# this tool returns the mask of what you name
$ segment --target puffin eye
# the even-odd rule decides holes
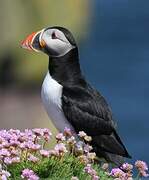
[[[54,31],[51,36],[53,40],[54,39],[57,39],[56,33]]]

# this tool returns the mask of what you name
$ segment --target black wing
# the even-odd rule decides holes
[[[62,101],[62,105],[63,111],[67,119],[72,125],[74,128],[76,132],[83,131],[87,133],[88,135],[92,136],[92,144],[96,153],[99,154],[104,154],[102,155],[106,157],[104,158],[110,159],[105,152],[116,154],[127,157],[130,157],[120,138],[119,137],[116,132],[114,123],[112,119],[112,114],[110,109],[104,98],[95,90],[88,85],[84,86],[86,87],[80,86],[64,86],[63,88]]]
[[[75,86],[68,87],[64,86],[63,89],[62,101],[63,109],[64,113],[68,120],[73,126],[77,132],[81,130],[85,131],[87,134],[92,135],[111,134],[114,128],[114,124],[112,120],[112,114],[105,100],[97,91],[93,89],[88,85],[85,87],[87,88]]]

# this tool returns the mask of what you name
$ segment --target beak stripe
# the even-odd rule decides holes
[[[38,33],[42,32],[40,31],[36,32],[34,32],[28,36],[27,37],[21,44],[21,47],[29,50],[33,50],[37,52],[40,52],[34,48],[33,48],[32,44],[34,40],[34,39]]]

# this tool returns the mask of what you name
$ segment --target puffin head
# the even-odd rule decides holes
[[[54,26],[55,27],[50,27],[42,29],[41,31],[35,32],[34,32],[28,36],[27,37],[21,44],[21,47],[26,49],[31,50],[38,52],[40,52],[40,51],[45,53],[50,57],[59,57],[63,56],[73,49],[77,47],[76,43],[71,33],[68,29],[62,27]]]

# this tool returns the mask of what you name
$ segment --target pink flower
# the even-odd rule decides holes
[[[5,157],[4,159],[4,163],[8,165],[14,163],[19,163],[20,161],[20,157]]]
[[[9,148],[10,144],[7,140],[4,140],[0,146],[1,146],[1,150],[3,148]]]
[[[32,130],[36,136],[43,136],[43,130],[39,128],[34,128],[36,129],[32,129]]]
[[[26,142],[26,147],[31,150],[35,151],[40,149],[41,145],[37,144],[35,144],[31,141],[27,141],[29,142]]]
[[[7,165],[12,164],[12,158],[8,157],[5,157],[4,159],[4,163],[7,164]]]
[[[71,136],[71,137],[67,139],[67,143],[70,145],[72,145],[76,144],[76,141],[74,136]]]
[[[6,149],[1,149],[0,152],[0,156],[8,156],[6,157],[10,156],[10,152]]]
[[[148,170],[148,166],[147,166],[146,162],[139,160],[138,159],[135,163],[136,168],[146,171]]]
[[[27,147],[27,143],[25,142],[23,142],[18,146],[22,149],[26,149]]]
[[[134,166],[128,163],[124,163],[123,165],[122,163],[121,169],[123,169],[123,170],[128,172],[132,171],[133,167]]]
[[[87,158],[92,161],[95,159],[96,155],[96,153],[92,152],[93,153],[89,152],[91,153],[87,153]]]
[[[39,180],[39,177],[34,173],[35,172],[29,169],[24,169],[22,172],[21,178],[22,176],[23,179],[32,180]]]
[[[93,148],[93,147],[87,144],[85,144],[84,147],[84,151],[85,153],[89,153]]]
[[[79,131],[79,132],[78,136],[82,138],[83,138],[88,135],[83,131]]]
[[[45,128],[43,130],[43,136],[46,142],[47,141],[48,141],[52,135],[51,131],[49,129]]]
[[[8,171],[2,170],[1,173],[1,180],[7,180],[11,175]]]
[[[8,132],[11,134],[16,134],[17,136],[20,135],[20,130],[18,129],[10,129]]]
[[[62,141],[66,140],[65,135],[64,137],[63,133],[58,133],[56,136],[56,140],[61,141]]]
[[[18,150],[14,149],[12,149],[10,153],[11,153],[11,155],[15,156],[13,155],[17,156],[21,154],[20,153]]]
[[[92,180],[99,180],[99,176],[95,175],[92,177]]]
[[[19,163],[20,161],[20,157],[13,157],[12,159],[12,163]]]
[[[111,176],[115,178],[119,178],[123,180],[123,178],[124,180],[126,176],[126,172],[125,174],[121,169],[117,168],[113,168],[110,173]]]
[[[95,175],[96,175],[96,171],[91,167],[91,164],[87,164],[87,165],[84,169],[85,172],[92,176]]]
[[[135,162],[135,165],[139,172],[140,176],[147,177],[149,176],[149,175],[146,171],[148,170],[148,168],[147,164],[143,161],[138,160],[138,161]]]
[[[25,129],[24,135],[26,139],[26,141],[34,141],[34,140],[36,136],[37,135],[33,134],[33,131],[29,129]]]
[[[46,150],[40,150],[40,154],[44,157],[49,157],[50,153],[50,151]]]
[[[28,160],[34,163],[38,162],[39,160],[40,159],[34,156],[35,155],[30,154],[28,158]]]
[[[65,153],[68,152],[66,148],[65,144],[61,143],[58,144],[57,143],[54,149],[55,151],[61,154],[61,153]]]
[[[10,145],[15,147],[21,144],[20,143],[19,141],[15,139],[11,139],[10,141]]]
[[[87,164],[87,165],[84,169],[84,171],[92,177],[92,180],[99,180],[99,176],[97,176],[97,172],[91,167],[91,164]]]
[[[70,128],[65,127],[64,131],[64,135],[67,137],[72,136],[72,133]]]

